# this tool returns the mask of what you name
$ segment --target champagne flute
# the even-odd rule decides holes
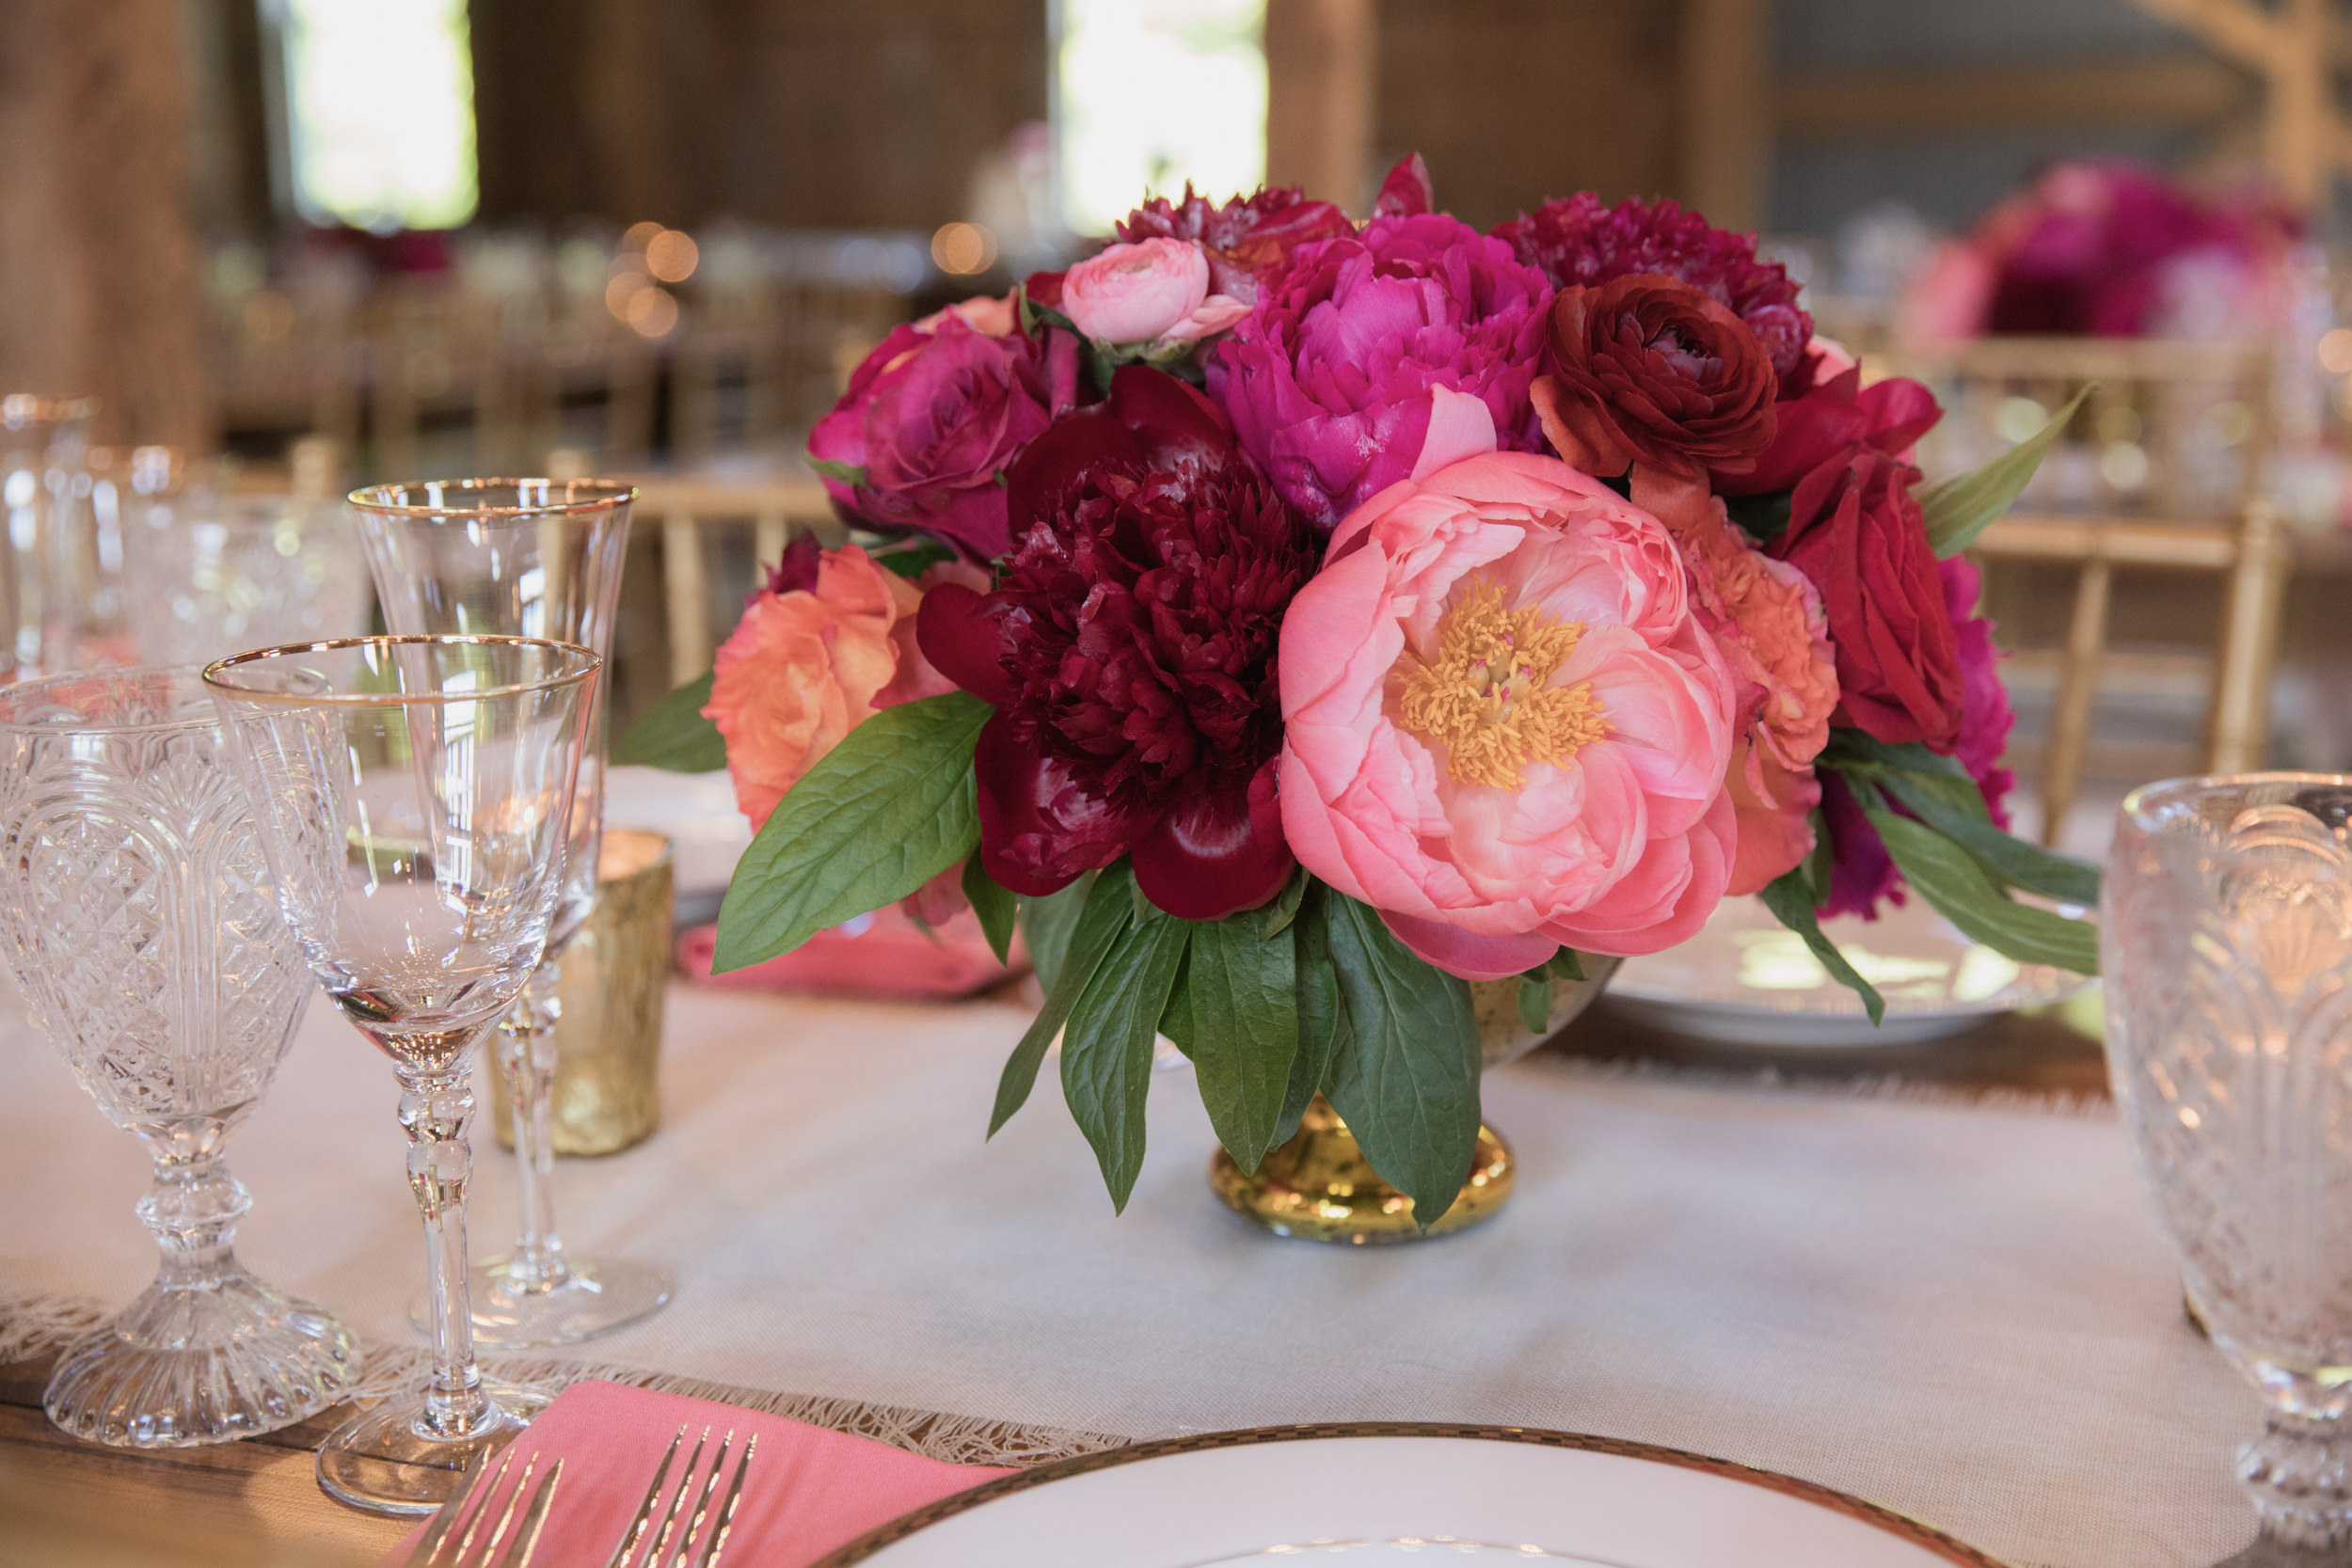
[[[597,481],[471,479],[365,488],[351,496],[388,627],[400,634],[510,635],[556,639],[609,657],[634,488]],[[674,1285],[665,1270],[628,1259],[574,1257],[560,1239],[553,1209],[550,1111],[561,958],[595,905],[602,815],[606,740],[602,682],[595,689],[564,856],[564,891],[548,938],[548,957],[501,1024],[495,1043],[510,1098],[522,1224],[512,1251],[475,1267],[471,1308],[477,1343],[511,1350],[572,1342],[636,1322],[666,1304]]]
[[[474,1359],[468,1301],[466,1216],[473,1050],[521,992],[540,961],[564,887],[562,849],[600,658],[572,644],[523,638],[373,637],[259,650],[210,664],[203,676],[232,741],[282,910],[308,967],[358,1031],[391,1059],[401,1088],[398,1116],[410,1140],[406,1175],[422,1216],[431,1280],[432,1370],[420,1400],[393,1399],[339,1427],[318,1450],[318,1479],[328,1493],[365,1510],[429,1513],[463,1482],[469,1465],[518,1433],[531,1412],[485,1391]]]

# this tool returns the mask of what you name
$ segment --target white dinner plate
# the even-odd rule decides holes
[[[704,773],[679,773],[641,766],[613,766],[606,771],[604,821],[611,826],[657,830],[673,840],[675,885],[680,927],[713,919],[737,862],[753,838],[748,821],[738,809],[731,776],[723,769]]]
[[[825,1558],[812,1568],[1263,1568],[1294,1561],[1379,1568],[1442,1562],[1518,1562],[1617,1568],[2001,1568],[1994,1560],[1915,1522],[1826,1488],[1692,1454],[1597,1438],[1517,1429],[1386,1423],[1283,1428],[1168,1439],[1068,1460],[1003,1478],[911,1513]]]
[[[1836,1049],[1915,1043],[1960,1033],[1999,1013],[2064,1001],[2093,982],[2055,966],[2022,963],[1972,942],[1915,895],[1873,922],[1851,914],[1822,922],[1822,929],[1886,1001],[1884,1023],[1873,1027],[1857,994],[1833,979],[1798,934],[1781,926],[1758,897],[1724,898],[1697,936],[1663,953],[1628,958],[1620,966],[1601,1000],[1615,1014],[1654,1028],[1714,1043],[1777,1049]]]

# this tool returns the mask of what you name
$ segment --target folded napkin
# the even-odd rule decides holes
[[[607,1562],[629,1526],[668,1446],[682,1425],[687,1429],[653,1517],[657,1526],[695,1443],[707,1427],[709,1435],[694,1482],[698,1492],[723,1434],[734,1433],[728,1471],[711,1500],[713,1520],[738,1455],[755,1433],[757,1443],[722,1560],[761,1568],[800,1568],[911,1509],[1012,1472],[1001,1467],[947,1465],[864,1438],[738,1407],[604,1382],[582,1382],[566,1388],[514,1443],[514,1474],[534,1450],[540,1475],[560,1457],[565,1464],[534,1557],[534,1564],[596,1567]],[[397,1563],[424,1529],[421,1524],[386,1560]],[[693,1506],[691,1495],[671,1535],[673,1551]]]
[[[691,928],[678,939],[677,960],[687,977],[709,985],[886,1000],[949,998],[966,996],[1026,971],[1026,958],[1016,939],[1012,969],[997,962],[976,916],[968,909],[930,929],[917,925],[895,904],[816,934],[800,947],[756,965],[715,976],[710,974],[716,940],[714,926]]]

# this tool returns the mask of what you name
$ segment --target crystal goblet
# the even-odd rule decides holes
[[[553,638],[609,657],[635,488],[596,481],[471,479],[365,488],[351,496],[388,626],[395,633],[489,634]],[[471,1278],[476,1341],[497,1349],[574,1342],[642,1319],[668,1302],[674,1284],[665,1270],[628,1259],[575,1257],[561,1241],[553,1211],[551,1107],[561,958],[595,906],[603,806],[605,728],[601,681],[595,693],[564,857],[564,893],[548,935],[547,958],[500,1029],[496,1044],[509,1093],[521,1211],[520,1233],[509,1254],[479,1263]]]
[[[399,1117],[410,1140],[407,1177],[423,1219],[432,1280],[432,1368],[420,1402],[392,1400],[340,1427],[318,1450],[319,1481],[334,1497],[380,1513],[429,1513],[461,1483],[468,1465],[520,1431],[525,1415],[486,1393],[474,1361],[468,1297],[465,1216],[473,1050],[520,993],[540,960],[563,889],[562,850],[599,658],[571,644],[525,638],[363,638],[259,651],[215,662],[203,673],[234,745],[284,913],[309,968],[358,1032],[391,1058],[401,1088]]]
[[[2172,781],[2137,789],[2124,800],[2106,886],[2102,938],[2111,1080],[2159,1215],[2216,1346],[2255,1385],[2267,1405],[2265,1433],[2240,1449],[2237,1476],[2255,1506],[2261,1536],[2233,1565],[2340,1561],[2352,1546],[2352,776],[2252,774]]]
[[[311,988],[281,915],[217,717],[195,670],[129,670],[28,681],[0,689],[0,931],[28,1006],[107,1117],[146,1141],[154,1181],[135,1209],[163,1253],[155,1281],[119,1315],[68,1348],[56,1366],[43,1406],[60,1429],[104,1444],[171,1448],[223,1441],[285,1427],[336,1402],[359,1364],[356,1339],[335,1318],[257,1279],[234,1259],[231,1238],[251,1199],[224,1164],[222,1146],[262,1100],[290,1042]]]

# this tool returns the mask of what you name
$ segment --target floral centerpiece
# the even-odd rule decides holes
[[[896,330],[859,368],[810,451],[843,515],[894,544],[791,548],[703,680],[673,696],[623,746],[628,758],[729,768],[758,834],[733,879],[718,927],[717,967],[752,965],[894,899],[935,915],[968,900],[1001,956],[1020,927],[1047,999],[1002,1073],[991,1131],[1022,1107],[1057,1035],[1064,1095],[1122,1207],[1139,1168],[1155,1036],[1186,1051],[1216,1136],[1248,1171],[1327,1096],[1375,1168],[1433,1217],[1453,1201],[1479,1130],[1479,1053],[1467,982],[1519,978],[1531,1027],[1584,956],[1649,954],[1691,937],[1724,896],[1758,895],[1878,1016],[1879,998],[1821,934],[1817,916],[1918,894],[1975,939],[2015,958],[2092,971],[2093,932],[2013,893],[2094,903],[2096,871],[2008,837],[1999,759],[2010,720],[1963,546],[2016,495],[2058,425],[1974,475],[1927,486],[1907,455],[1940,410],[1914,382],[1875,382],[1813,329],[1784,270],[1672,202],[1555,200],[1486,234],[1437,209],[1418,157],[1391,173],[1367,223],[1292,190],[1147,202],[1097,256]]]

